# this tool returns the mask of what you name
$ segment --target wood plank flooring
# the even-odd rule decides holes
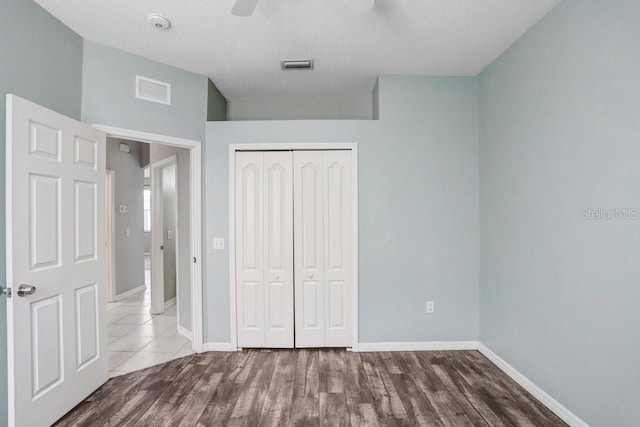
[[[113,378],[55,424],[62,426],[284,426],[288,425],[367,426],[565,426],[563,422],[477,351],[388,352],[380,353],[355,353],[332,349],[308,350],[253,350],[229,353],[214,352],[190,356],[141,371]]]

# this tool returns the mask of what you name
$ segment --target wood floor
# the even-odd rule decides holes
[[[547,426],[566,425],[477,351],[353,353],[342,350],[305,350],[249,351],[229,353],[212,352],[178,359],[165,364],[112,379],[59,421],[58,426],[222,426],[226,425],[261,426],[289,425],[368,426],[384,425],[457,426],[473,425],[478,426]]]

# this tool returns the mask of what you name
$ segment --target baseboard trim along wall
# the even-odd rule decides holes
[[[443,351],[448,350],[478,350],[478,341],[429,341],[427,342],[387,342],[365,343],[359,343],[357,349],[352,350],[359,352],[399,351],[430,351],[439,350]]]
[[[130,290],[117,295],[114,297],[114,301],[119,301],[123,299],[127,298],[145,290],[146,288],[145,284]]]
[[[230,343],[203,343],[203,352],[213,351],[224,352],[234,352],[238,350],[237,348]]]
[[[552,397],[504,360],[483,344],[479,342],[478,350],[493,363],[516,382],[564,421],[572,427],[588,427],[590,426]]]
[[[193,337],[192,332],[188,330],[184,327],[179,325],[177,325],[177,331],[186,338],[190,340],[191,341],[193,341]]]
[[[164,306],[165,310],[166,309],[176,304],[176,297],[173,298],[167,301],[165,301]]]

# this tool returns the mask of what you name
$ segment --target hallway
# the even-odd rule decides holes
[[[113,377],[134,371],[146,368],[178,358],[193,354],[191,347],[191,342],[177,331],[176,305],[169,306],[162,315],[153,315],[149,314],[151,301],[150,286],[150,269],[149,257],[145,257],[145,291],[113,303],[107,303],[107,325],[109,352],[109,376]]]

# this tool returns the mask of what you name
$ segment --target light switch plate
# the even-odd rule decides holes
[[[434,301],[427,301],[426,304],[426,312],[429,313],[434,313],[435,310]]]
[[[216,250],[223,250],[224,248],[224,238],[214,238],[213,243],[213,249]]]

